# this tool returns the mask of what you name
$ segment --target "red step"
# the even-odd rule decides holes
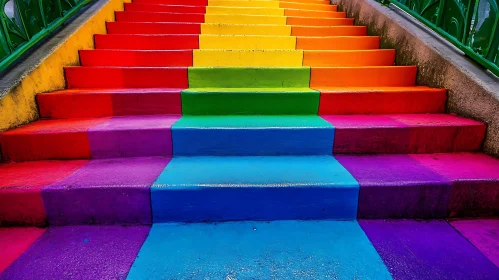
[[[193,66],[193,54],[192,50],[179,50],[161,51],[139,50],[79,50],[81,66],[146,66],[150,67],[157,66]]]
[[[486,127],[483,123],[476,121],[452,115],[442,114],[402,114],[398,115],[334,115],[320,116],[335,127],[333,154],[378,154],[382,153],[391,154],[398,153],[403,154],[459,152],[467,152],[478,151],[484,138]]]
[[[92,118],[114,116],[137,115],[174,114],[181,114],[181,92],[184,88],[164,88],[138,89],[129,88],[125,89],[83,89],[65,90],[39,94],[36,96],[41,118],[65,119],[70,118]]]
[[[171,35],[127,34],[97,34],[94,35],[95,43],[95,48],[98,49],[145,50],[174,50],[199,49],[199,35]]]
[[[172,22],[195,23],[204,23],[204,14],[198,14],[176,13],[147,12],[117,11],[115,13],[116,21],[119,22]]]
[[[68,88],[145,88],[188,88],[188,82],[187,67],[66,67],[65,72]]]
[[[22,127],[5,132],[0,135],[0,141],[3,155],[7,161],[28,161],[50,159],[76,159],[157,156],[172,156],[171,126],[179,119],[180,115],[152,115],[150,116],[132,116],[105,118],[89,119],[43,120],[34,122]]]
[[[156,4],[177,5],[201,6],[207,6],[208,4],[208,0],[133,0],[133,3],[139,3]]]
[[[125,11],[133,11],[138,12],[136,11],[153,12],[161,12],[184,13],[196,13],[203,14],[206,12],[206,8],[203,6],[196,6],[174,5],[160,5],[156,4],[138,3],[124,3]]]
[[[364,88],[339,87],[335,88],[315,89],[321,92],[319,111],[319,115],[379,114],[406,114],[429,113],[444,113],[446,100],[446,90],[423,87],[372,87]]]
[[[108,34],[201,34],[201,25],[198,23],[161,23],[139,22],[106,22],[106,25]]]

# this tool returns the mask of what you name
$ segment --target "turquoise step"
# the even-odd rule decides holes
[[[358,183],[342,165],[331,156],[282,156],[278,157],[174,157],[151,188],[151,195],[153,222],[187,222],[210,221],[301,219],[334,219],[351,220],[356,219],[359,188]]]
[[[197,116],[184,116],[172,126],[172,132],[174,156],[255,156],[278,155],[331,155],[334,136],[334,130],[333,126],[320,117],[316,116],[207,116],[203,117]]]

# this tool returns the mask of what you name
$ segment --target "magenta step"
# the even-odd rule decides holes
[[[188,88],[188,78],[187,67],[66,67],[65,70],[66,79],[68,88],[72,89],[77,88]]]
[[[378,155],[338,155],[334,157],[353,175],[360,185],[358,219],[399,218],[434,218],[457,217],[493,216],[499,215],[499,160],[482,154],[464,153],[453,153],[449,154]]]
[[[126,89],[84,89],[66,90],[39,94],[36,96],[41,118],[65,119],[72,118],[92,118],[114,116],[137,115],[176,114],[181,114],[181,91],[184,89],[168,88],[163,88],[139,89],[130,88]]]
[[[135,34],[94,34],[95,42],[95,48],[100,49],[134,50],[174,50],[199,49],[199,35],[167,35]]]
[[[150,22],[106,22],[106,25],[108,34],[201,34],[201,28],[199,23],[172,23]]]
[[[410,153],[470,152],[479,150],[485,134],[486,126],[480,122],[448,114],[396,114],[392,115],[333,115],[321,116],[335,127],[333,154],[362,154],[399,153],[403,154]]]
[[[80,159],[148,156],[172,156],[171,126],[179,119],[180,115],[154,115],[152,116],[133,116],[91,119],[47,120],[38,121],[0,134],[0,142],[4,158],[8,161],[27,161],[51,159]]]
[[[162,12],[185,13],[196,13],[203,14],[206,12],[206,8],[203,6],[199,6],[177,5],[163,5],[144,3],[124,3],[125,11],[135,11],[158,12]]]
[[[120,11],[115,11],[115,17],[117,22],[167,22],[190,23],[204,23],[205,18],[203,14],[172,13],[152,12],[136,12],[128,11],[124,12]]]
[[[177,66],[193,66],[193,50],[176,50],[162,51],[140,50],[110,50],[100,49],[98,50],[79,50],[81,65],[84,66],[139,66],[152,67],[156,66],[160,67]]]

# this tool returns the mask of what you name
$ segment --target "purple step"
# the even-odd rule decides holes
[[[1,274],[0,278],[13,280],[22,279],[126,279],[128,272],[149,232],[149,226],[124,227],[120,226],[69,226],[67,227],[50,227],[43,235]]]
[[[464,237],[445,221],[426,221],[422,222],[412,221],[395,221],[365,220],[359,222],[362,228],[388,268],[394,279],[415,280],[456,279],[496,279],[499,275],[499,269]]]

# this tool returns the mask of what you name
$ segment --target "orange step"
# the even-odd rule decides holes
[[[415,66],[371,66],[367,67],[311,67],[311,77],[310,86],[311,88],[334,87],[339,87],[343,86],[348,87],[399,87],[414,86],[416,81],[417,67]]]
[[[280,2],[279,5],[280,8],[299,9],[305,10],[322,11],[337,11],[337,6],[335,5],[321,4],[309,3],[305,3],[285,2]]]
[[[364,36],[367,34],[367,30],[366,26],[330,26],[326,27],[306,26],[292,26],[291,35],[294,36]]]
[[[379,49],[380,44],[380,40],[378,36],[333,36],[329,37],[297,37],[296,49],[311,50],[350,50],[373,49]]]
[[[291,9],[285,9],[285,11],[284,15],[287,16],[307,17],[311,17],[332,18],[346,18],[346,13],[344,12],[323,11],[311,11],[307,10]]]
[[[353,18],[326,18],[304,17],[287,17],[286,22],[287,25],[313,26],[351,26],[355,23]]]
[[[310,66],[314,67],[329,66],[337,67],[348,66],[387,66],[394,65],[395,57],[395,50],[352,50],[329,51],[305,50],[303,58],[303,66]]]

